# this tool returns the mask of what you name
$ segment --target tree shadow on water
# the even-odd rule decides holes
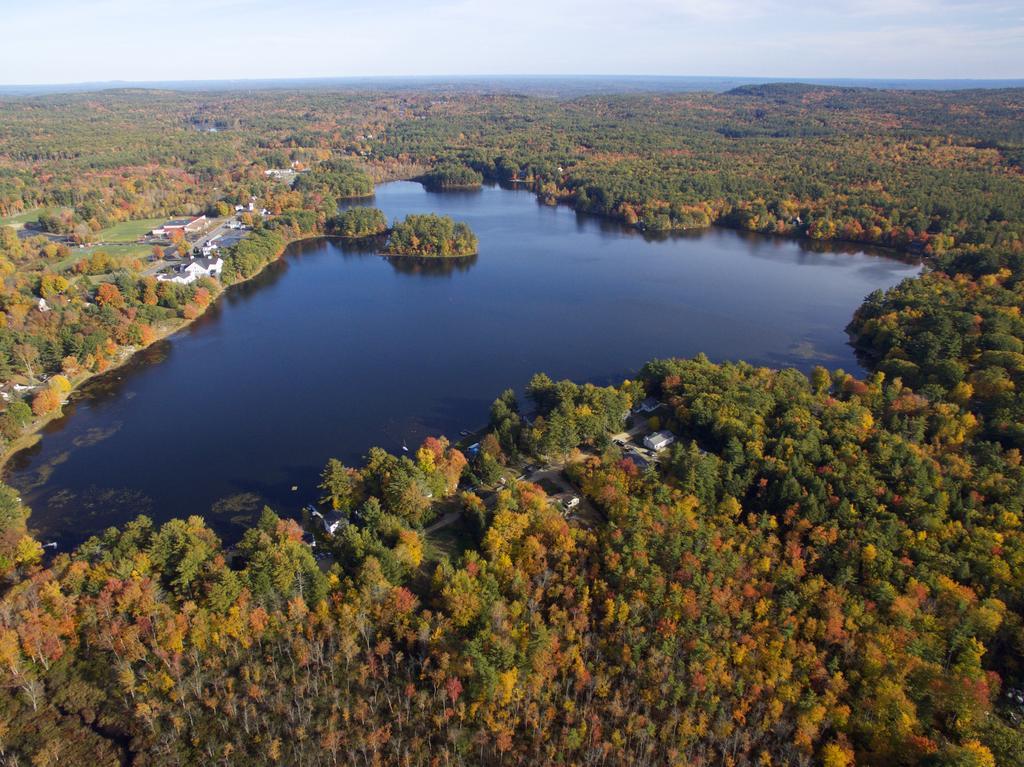
[[[455,272],[463,273],[469,271],[477,262],[477,254],[472,256],[451,258],[396,256],[386,256],[385,259],[398,274],[427,277],[451,277]]]

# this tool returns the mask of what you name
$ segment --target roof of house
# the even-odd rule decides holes
[[[671,432],[663,430],[651,433],[644,438],[647,441],[654,443],[669,441],[673,441],[675,437]]]

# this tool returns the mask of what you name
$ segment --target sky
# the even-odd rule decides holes
[[[1024,0],[651,0],[242,0],[0,0],[4,32],[0,53],[0,84],[366,76],[390,75],[615,74],[763,77],[946,78],[1024,78]]]

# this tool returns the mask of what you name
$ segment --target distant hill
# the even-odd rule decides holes
[[[826,87],[856,89],[924,90],[935,91],[1024,87],[1024,79],[987,79],[983,80],[949,79],[780,78],[747,76],[581,75],[468,75],[464,76],[408,76],[193,80],[189,81],[118,81],[52,84],[0,84],[0,96],[35,96],[48,94],[90,92],[136,88],[169,90],[190,92],[289,89],[315,89],[390,90],[463,88],[470,91],[511,92],[561,96],[647,92],[727,92],[739,95],[758,95],[758,89],[764,88],[805,86],[815,88]]]
[[[782,99],[801,98],[811,93],[852,91],[864,89],[847,86],[840,86],[817,83],[799,82],[772,82],[741,85],[726,91],[725,95],[754,97],[778,100]]]

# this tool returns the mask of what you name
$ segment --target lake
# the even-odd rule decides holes
[[[125,366],[86,384],[65,408],[65,416],[47,425],[38,444],[11,459],[6,478],[33,508],[30,525],[44,541],[57,540],[62,549],[144,512],[159,521],[199,513],[227,540],[234,540],[265,504],[291,514],[315,498],[319,472],[330,456],[355,465],[374,444],[395,452],[432,434],[456,435],[485,424],[490,403],[506,387],[522,391],[532,373],[617,384],[652,357],[706,355],[712,358],[808,369],[816,364],[860,371],[843,329],[866,294],[917,273],[918,266],[851,248],[835,251],[803,241],[746,235],[718,228],[690,235],[652,239],[608,221],[537,203],[533,193],[489,187],[473,192],[430,193],[411,181],[380,186],[373,202],[392,220],[412,212],[437,212],[469,223],[480,239],[480,255],[468,261],[429,263],[378,257],[372,245],[322,239],[297,243],[255,280],[230,289],[205,316],[180,333],[143,351]]]

